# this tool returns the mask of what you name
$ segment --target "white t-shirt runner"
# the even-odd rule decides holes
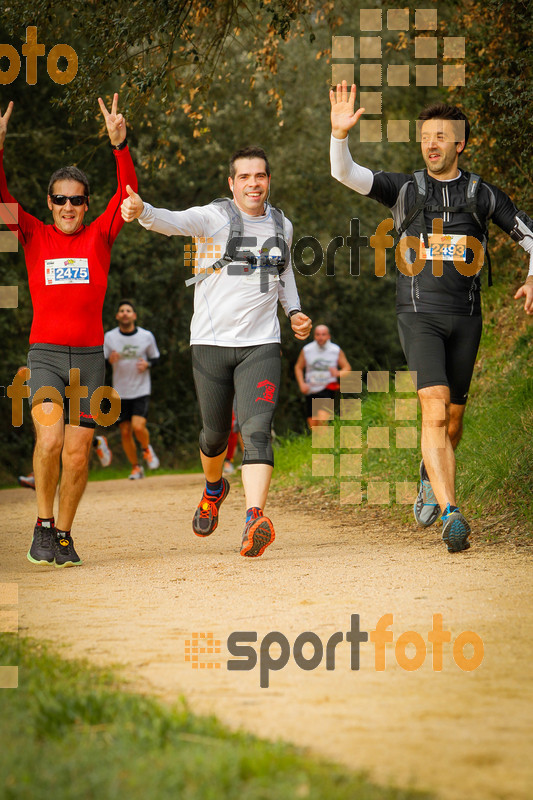
[[[159,358],[160,354],[153,333],[138,326],[132,333],[121,333],[119,326],[105,333],[104,340],[104,355],[107,360],[112,351],[118,352],[121,358],[113,364],[113,386],[122,399],[132,399],[151,394],[151,387],[150,368],[140,373],[137,369],[137,362],[141,357],[147,361],[153,358]]]
[[[314,341],[304,346],[303,350],[305,361],[305,382],[310,386],[310,390],[308,394],[312,395],[321,392],[331,384],[331,388],[338,386],[338,379],[330,374],[329,367],[337,368],[339,359],[340,347],[328,340],[324,346],[320,346],[316,341]]]
[[[287,314],[294,309],[301,309],[292,266],[289,260],[280,276],[265,273],[261,268],[250,269],[244,274],[231,274],[231,265],[247,262],[233,262],[195,285],[194,312],[191,323],[191,344],[236,347],[250,346],[280,342],[280,329],[277,313],[278,299]],[[150,230],[168,235],[194,236],[193,265],[204,271],[225,254],[230,227],[228,216],[224,209],[212,204],[178,211],[154,208],[146,202],[139,221],[142,226]],[[256,247],[243,247],[260,257],[263,244],[276,233],[270,205],[266,204],[265,215],[251,216],[241,211],[244,226],[243,237],[253,237]],[[291,249],[293,229],[289,220],[285,219],[286,245]],[[272,250],[272,256],[280,253],[276,250]]]

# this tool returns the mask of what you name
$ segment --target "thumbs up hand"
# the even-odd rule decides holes
[[[133,190],[130,185],[126,185],[126,190],[128,195],[121,205],[121,215],[125,222],[130,222],[139,217],[143,210],[144,204],[140,196],[135,192]]]

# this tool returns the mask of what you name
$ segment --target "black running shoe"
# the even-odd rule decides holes
[[[74,548],[73,540],[70,534],[62,532],[56,532],[54,539],[54,549],[55,563],[56,567],[66,567],[70,566],[81,565],[82,561],[76,552]]]
[[[224,478],[222,478],[223,486],[221,494],[217,497],[209,495],[205,489],[203,496],[194,514],[192,525],[194,533],[198,536],[203,537],[212,534],[218,525],[218,513],[220,506],[229,493],[230,487],[229,482]]]
[[[36,523],[34,530],[32,543],[27,555],[27,559],[34,564],[53,565],[54,561],[54,551],[53,540],[56,535],[56,531],[54,527],[46,527],[38,523]]]

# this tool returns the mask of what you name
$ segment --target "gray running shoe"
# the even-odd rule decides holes
[[[448,504],[446,511],[442,516],[443,526],[442,539],[446,544],[449,552],[459,552],[469,549],[470,545],[468,539],[471,529],[468,523],[457,507],[454,511],[450,511],[450,505]]]
[[[55,566],[60,568],[65,567],[80,565],[82,564],[82,560],[75,551],[73,540],[70,534],[67,534],[61,531],[56,533],[53,540],[55,560]]]
[[[205,489],[201,500],[195,512],[192,523],[193,531],[197,536],[204,537],[212,534],[218,525],[218,514],[220,506],[227,496],[230,490],[229,482],[224,478],[222,478],[223,487],[219,496],[209,495]]]
[[[257,512],[254,511],[254,515],[245,526],[242,541],[240,555],[250,557],[258,557],[262,555],[265,550],[275,539],[275,532],[271,520],[263,515],[257,516]]]
[[[423,459],[420,464],[420,489],[414,504],[413,510],[415,519],[418,524],[423,527],[429,527],[436,521],[440,514],[440,508],[435,496],[429,480],[425,477],[426,473],[424,467]]]
[[[34,530],[32,543],[27,555],[28,560],[34,564],[47,565],[53,565],[54,561],[54,549],[53,540],[56,535],[56,529],[48,524],[44,527],[42,524],[36,523]]]

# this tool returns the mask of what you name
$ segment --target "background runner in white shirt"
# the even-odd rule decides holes
[[[145,476],[143,468],[139,463],[135,437],[141,445],[143,456],[150,469],[156,469],[160,463],[150,443],[149,431],[146,426],[151,390],[150,368],[156,363],[160,356],[154,335],[149,331],[135,325],[137,317],[132,300],[121,300],[118,305],[116,317],[119,326],[105,333],[104,342],[104,355],[113,368],[113,386],[121,397],[121,411],[119,422],[123,448],[132,467],[129,479],[139,479]]]
[[[329,328],[325,325],[316,325],[314,332],[314,341],[305,345],[300,354],[295,365],[295,374],[301,392],[306,396],[306,416],[309,427],[327,423],[330,418],[330,413],[327,403],[323,404],[316,401],[335,399],[340,389],[339,377],[351,370],[351,366],[339,345],[332,343]]]

